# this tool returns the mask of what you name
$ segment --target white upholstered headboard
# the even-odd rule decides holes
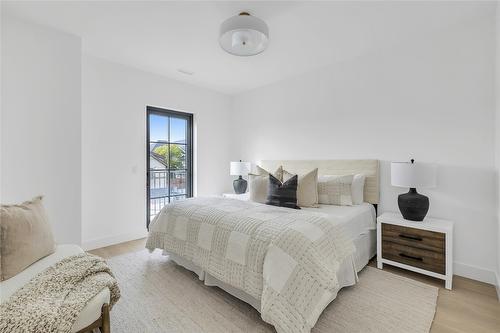
[[[379,204],[379,161],[370,159],[368,160],[264,160],[256,163],[267,170],[273,171],[281,165],[288,171],[293,173],[302,174],[308,172],[314,168],[318,168],[318,175],[334,175],[357,174],[364,174],[366,177],[364,191],[364,201],[373,204]]]

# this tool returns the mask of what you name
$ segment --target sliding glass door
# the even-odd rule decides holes
[[[147,227],[157,213],[168,203],[177,200],[181,200],[192,196],[192,181],[193,177],[192,158],[192,114],[162,109],[148,106],[147,113]]]

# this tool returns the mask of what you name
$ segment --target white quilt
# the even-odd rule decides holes
[[[346,237],[342,226],[331,222],[322,214],[224,198],[196,198],[170,204],[164,207],[152,222],[146,247],[151,250],[158,248],[177,255],[191,261],[216,278],[237,288],[256,298],[261,300],[261,315],[264,321],[274,325],[278,333],[309,332],[326,306],[335,298],[339,288],[337,274],[340,264],[355,251],[353,243]]]

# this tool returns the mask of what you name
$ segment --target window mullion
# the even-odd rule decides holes
[[[169,115],[167,123],[168,125],[167,132],[168,130],[168,138],[167,136],[168,142],[168,157],[167,171],[168,187],[168,192],[167,190],[168,196],[168,202],[170,202],[171,189],[170,182],[170,175],[171,161],[170,157],[171,155],[170,136],[170,117]]]

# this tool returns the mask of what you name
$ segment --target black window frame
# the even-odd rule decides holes
[[[169,132],[167,141],[155,141],[156,143],[175,144],[179,144],[170,142],[170,117],[177,118],[181,118],[187,120],[186,141],[186,169],[170,169],[170,155],[169,158],[169,163],[166,169],[168,185],[168,195],[159,197],[153,199],[166,198],[171,202],[170,198],[175,197],[184,196],[184,194],[178,195],[170,195],[170,179],[171,171],[186,171],[186,179],[187,183],[185,196],[188,198],[193,196],[193,181],[194,177],[193,170],[193,114],[190,113],[173,110],[150,106],[146,106],[146,199],[146,225],[149,231],[151,203],[150,202],[151,198],[150,189],[150,137],[150,116],[155,114],[157,115],[169,117]]]

